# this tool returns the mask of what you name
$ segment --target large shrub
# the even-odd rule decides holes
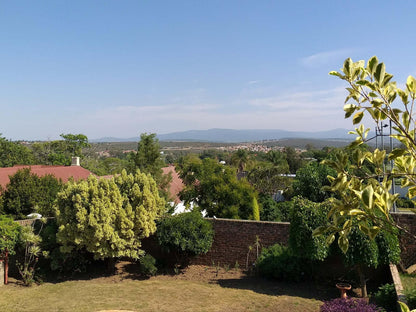
[[[308,272],[304,272],[310,267],[308,265],[304,265],[303,260],[293,255],[290,251],[288,247],[276,244],[268,248],[263,248],[261,253],[256,262],[256,267],[260,275],[265,277],[288,281],[299,281],[303,277],[309,275]]]
[[[283,213],[281,212],[279,204],[269,195],[268,194],[260,193],[259,196],[259,204],[260,204],[262,208],[260,211],[260,219],[263,221],[283,221]]]
[[[7,186],[2,196],[3,198],[3,210],[6,214],[10,214],[16,219],[24,219],[29,213],[37,212],[46,217],[54,216],[54,212],[53,205],[58,193],[62,188],[62,182],[58,180],[52,175],[47,175],[40,177],[32,173],[29,168],[25,168],[18,171],[10,177],[10,181]]]
[[[158,240],[163,249],[176,255],[178,261],[183,261],[186,257],[206,253],[210,250],[213,240],[214,235],[211,223],[207,220],[204,219],[199,211],[192,211],[165,218],[159,224],[157,231]]]
[[[95,259],[106,259],[110,260],[119,257],[129,257],[137,260],[143,253],[141,249],[141,239],[150,235],[156,230],[155,220],[162,214],[164,207],[164,200],[159,197],[157,186],[152,177],[137,171],[135,175],[124,172],[114,180],[99,179],[90,176],[87,181],[69,182],[58,196],[57,204],[58,208],[57,221],[59,228],[57,235],[58,242],[64,246],[60,249],[64,252],[83,249],[94,254]]]
[[[10,254],[14,254],[14,250],[15,246],[18,241],[21,229],[21,226],[10,217],[5,215],[0,215],[0,258],[3,252],[7,250]]]

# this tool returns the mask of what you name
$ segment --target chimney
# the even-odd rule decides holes
[[[80,166],[80,157],[72,157],[71,167],[72,166]]]

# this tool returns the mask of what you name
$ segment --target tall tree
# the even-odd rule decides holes
[[[396,83],[392,81],[393,75],[386,72],[384,63],[380,63],[375,55],[366,62],[362,61],[354,62],[349,58],[345,61],[341,72],[333,71],[329,73],[347,82],[349,95],[346,98],[344,108],[346,118],[351,118],[354,125],[359,125],[365,115],[372,118],[379,130],[385,125],[390,125],[392,131],[389,137],[400,142],[402,146],[394,149],[388,153],[384,150],[369,151],[358,153],[351,165],[347,156],[342,154],[338,154],[336,161],[327,161],[337,172],[337,176],[331,179],[331,186],[333,191],[338,193],[340,198],[330,215],[332,222],[331,226],[318,228],[314,234],[330,233],[335,238],[335,233],[339,233],[338,243],[343,251],[347,251],[349,244],[348,235],[354,221],[358,221],[359,230],[373,239],[383,229],[400,228],[391,217],[389,213],[399,195],[390,193],[393,177],[400,177],[402,186],[409,187],[407,195],[412,200],[416,195],[416,151],[414,106],[416,98],[416,79],[410,75],[407,79],[405,89],[399,88]],[[361,124],[352,133],[357,136],[353,146],[363,145],[366,141],[369,130]],[[355,174],[357,169],[361,169],[366,161],[374,166],[374,174]],[[384,171],[385,158],[395,163]]]
[[[206,158],[202,160],[194,156],[187,156],[180,164],[178,168],[185,185],[185,187],[180,196],[182,200],[189,204],[192,202],[200,207],[201,210],[206,210],[208,216],[242,219],[254,219],[253,208],[254,200],[257,196],[255,189],[244,179],[238,180],[236,174],[235,168],[220,164],[217,160]]]
[[[166,198],[168,193],[167,190],[168,186],[171,180],[171,175],[164,175],[162,168],[165,165],[161,157],[160,145],[155,133],[149,134],[143,132],[140,136],[140,140],[138,143],[137,153],[131,153],[129,156],[130,161],[129,172],[134,172],[138,169],[142,172],[151,174],[162,191],[163,194]]]

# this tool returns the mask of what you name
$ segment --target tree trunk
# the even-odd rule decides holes
[[[360,281],[361,293],[362,298],[366,298],[367,296],[367,291],[365,275],[364,274],[361,265],[359,265],[358,264],[357,269],[359,276]]]
[[[107,273],[111,275],[113,275],[115,272],[115,266],[116,262],[115,258],[109,257],[111,258],[107,258],[106,265],[107,263]]]
[[[7,285],[8,283],[8,257],[9,253],[7,247],[5,250],[4,268],[4,284]]]

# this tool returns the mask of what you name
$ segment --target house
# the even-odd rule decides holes
[[[172,178],[168,191],[170,196],[174,201],[170,202],[171,206],[175,208],[173,214],[179,214],[193,209],[195,204],[191,201],[189,208],[185,206],[184,202],[179,199],[179,193],[183,190],[185,186],[182,180],[179,175],[176,171],[175,166],[171,165],[170,166],[162,168],[164,174],[171,174]],[[201,212],[204,217],[207,215],[205,210]]]
[[[175,169],[175,166],[171,165],[170,166],[162,168],[163,172],[164,175],[168,175],[170,174],[172,178],[172,180],[169,185],[169,189],[168,189],[170,197],[173,199],[173,203],[176,205],[182,202],[181,201],[179,197],[180,190],[181,192],[185,186],[182,180],[179,176]]]
[[[49,174],[55,176],[55,178],[62,180],[63,183],[67,182],[71,177],[76,181],[83,179],[87,179],[93,173],[86,169],[80,166],[78,157],[74,157],[71,166],[60,166],[38,165],[17,165],[12,167],[0,168],[0,186],[4,189],[11,179],[9,177],[14,175],[18,170],[26,168],[30,168],[32,173],[37,175],[41,177]]]

